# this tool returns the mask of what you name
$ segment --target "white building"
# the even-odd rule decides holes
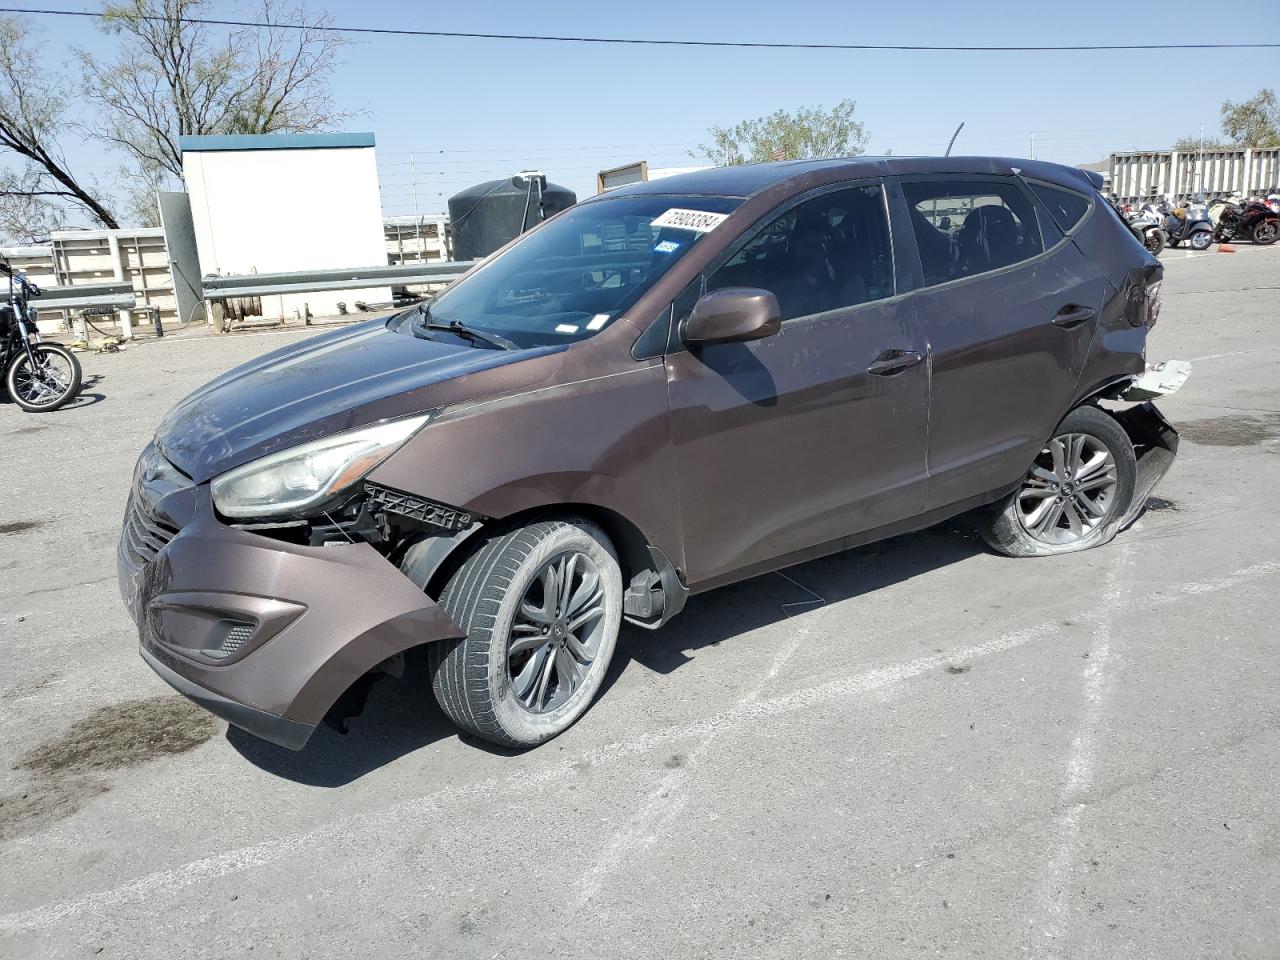
[[[183,175],[190,201],[201,275],[268,273],[386,265],[387,253],[372,133],[182,136]],[[384,302],[391,298],[386,287],[261,297],[263,317],[291,318],[309,311],[316,316],[337,314],[337,302]]]

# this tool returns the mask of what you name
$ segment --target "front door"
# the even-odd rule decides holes
[[[686,577],[691,585],[706,586],[732,579],[771,560],[917,513],[925,479],[928,390],[923,341],[911,330],[906,306],[895,297],[894,265],[883,185],[877,182],[831,189],[787,206],[737,244],[676,303],[677,330],[701,291],[729,287],[754,287],[773,291],[782,309],[781,333],[765,340],[686,349],[677,345],[666,357],[671,420],[685,542]]]

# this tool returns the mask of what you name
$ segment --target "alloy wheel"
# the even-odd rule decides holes
[[[73,377],[73,372],[68,362],[57,353],[45,353],[38,356],[38,366],[33,369],[29,358],[24,357],[18,360],[19,366],[14,375],[14,387],[19,399],[33,406],[50,405],[63,396],[69,388]]]
[[[1045,446],[1028,472],[1016,496],[1018,516],[1025,530],[1034,538],[1048,544],[1061,545],[1074,543],[1089,535],[1106,521],[1114,511],[1117,482],[1116,462],[1109,449],[1098,438],[1082,433],[1069,433],[1054,437]]]
[[[580,552],[565,552],[547,561],[533,578],[520,600],[508,642],[507,661],[508,678],[516,700],[531,713],[547,713],[564,705],[583,684],[599,652],[605,608],[604,587],[599,569],[591,558]]]

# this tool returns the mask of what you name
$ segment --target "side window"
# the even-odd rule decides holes
[[[1012,181],[958,180],[903,181],[902,186],[919,252],[926,287],[1008,266],[1039,254],[1043,247],[1035,210],[1027,195]]]
[[[878,185],[837,190],[803,202],[771,220],[707,279],[707,291],[728,287],[754,287],[769,290],[778,298],[784,321],[888,297],[894,295],[894,278],[889,229],[882,187]]]
[[[1058,226],[1065,233],[1074,228],[1085,215],[1089,208],[1089,202],[1085,197],[1068,190],[1037,183],[1027,183],[1029,187],[1039,200],[1047,207]]]

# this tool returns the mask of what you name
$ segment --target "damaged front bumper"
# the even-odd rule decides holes
[[[300,750],[329,709],[354,681],[390,658],[417,644],[463,635],[447,614],[366,542],[312,547],[283,542],[222,524],[214,514],[207,487],[187,484],[171,476],[148,480],[144,475],[136,479],[117,554],[121,594],[138,628],[142,657],[169,685],[213,713],[263,739]]]

